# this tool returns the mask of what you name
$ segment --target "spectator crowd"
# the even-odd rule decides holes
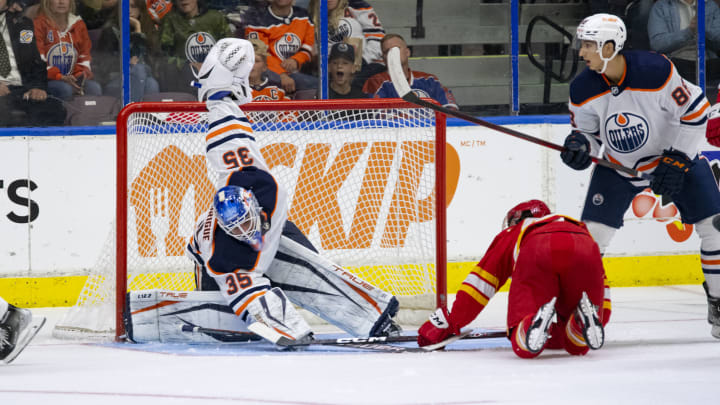
[[[317,99],[318,89],[320,0],[129,0],[129,90],[131,102],[172,99],[177,101],[196,99],[191,84],[211,46],[224,37],[246,38],[252,42],[256,53],[256,62],[249,78],[255,100]],[[119,106],[122,95],[120,0],[0,0],[0,126],[45,126],[69,124],[68,117],[83,109],[89,96]],[[386,69],[387,50],[400,47],[402,66],[411,88],[422,97],[428,97],[449,108],[459,108],[452,92],[442,85],[435,74],[410,69],[411,48],[403,37],[395,33],[386,33],[380,19],[370,3],[360,0],[327,0],[329,98],[397,97]],[[588,12],[612,12],[625,19],[628,26],[630,47],[649,49],[666,54],[685,78],[694,78],[697,62],[695,47],[697,28],[695,15],[696,1],[706,1],[707,68],[709,85],[717,86],[720,76],[720,9],[714,0],[666,0],[602,1],[588,0]]]

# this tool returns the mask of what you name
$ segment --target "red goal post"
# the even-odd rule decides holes
[[[446,307],[446,260],[445,152],[446,142],[445,115],[398,99],[370,99],[366,100],[326,100],[267,102],[255,102],[241,106],[251,123],[262,152],[278,181],[289,190],[289,217],[304,232],[323,255],[371,282],[400,296],[433,295],[432,305]],[[209,208],[214,182],[205,161],[206,105],[198,102],[131,103],[121,111],[117,120],[117,193],[114,273],[105,274],[92,283],[104,284],[115,275],[114,286],[85,285],[92,302],[98,291],[114,289],[115,338],[124,335],[123,317],[127,290],[158,288],[184,290],[193,289],[194,282],[185,270],[191,263],[183,256],[189,227],[193,227],[198,215]],[[73,311],[86,312],[82,295]],[[184,281],[175,281],[176,273],[182,273]]]

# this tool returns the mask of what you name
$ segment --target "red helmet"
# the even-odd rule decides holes
[[[547,205],[542,200],[533,199],[521,203],[509,210],[505,217],[503,224],[503,229],[516,225],[525,218],[532,217],[539,218],[551,214],[551,212]]]

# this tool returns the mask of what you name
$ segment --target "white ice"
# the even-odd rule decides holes
[[[707,306],[703,289],[696,285],[613,289],[613,316],[606,330],[606,346],[583,357],[571,357],[563,351],[546,351],[533,361],[516,358],[506,341],[501,339],[490,348],[426,353],[283,353],[271,352],[239,353],[235,350],[186,348],[171,354],[141,351],[129,344],[104,346],[55,340],[49,333],[61,313],[59,309],[38,309],[33,312],[48,316],[48,323],[33,343],[10,365],[0,365],[0,405],[19,404],[102,404],[407,404],[720,404],[718,385],[720,377],[720,340],[712,338],[706,318]],[[496,329],[504,327],[506,295],[500,293],[473,325]]]

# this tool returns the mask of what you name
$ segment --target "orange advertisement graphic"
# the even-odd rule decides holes
[[[158,256],[156,245],[157,237],[153,231],[151,222],[153,218],[162,217],[167,220],[168,226],[164,242],[167,256],[183,256],[186,242],[178,233],[182,198],[192,186],[195,191],[195,205],[194,218],[198,217],[209,205],[214,193],[214,186],[207,177],[205,157],[200,155],[189,157],[176,146],[168,146],[155,156],[140,172],[131,185],[129,193],[129,204],[135,208],[138,250],[141,257]],[[152,198],[161,200],[153,203]],[[168,191],[158,193],[155,190]]]
[[[412,221],[425,222],[433,219],[434,191],[421,198],[418,192],[423,171],[434,162],[432,142],[420,141],[403,142],[398,149],[397,142],[346,142],[335,156],[331,157],[332,144],[318,143],[306,144],[300,167],[293,167],[300,150],[298,146],[287,143],[274,143],[260,149],[270,168],[282,166],[298,170],[298,177],[293,200],[290,204],[289,217],[305,234],[317,224],[322,249],[361,249],[370,247],[375,231],[380,224],[383,195],[389,182],[393,163],[400,149],[399,173],[394,181],[394,188],[380,243],[382,247],[404,247]],[[183,198],[190,189],[194,188],[194,225],[197,217],[210,207],[214,191],[213,185],[207,176],[205,157],[201,155],[188,156],[176,146],[167,146],[150,160],[133,181],[129,191],[129,203],[135,210],[138,252],[141,257],[153,257],[163,254],[157,250],[158,234],[165,234],[163,239],[166,256],[182,256],[187,242],[179,233]],[[360,185],[351,185],[359,190],[350,227],[346,230],[342,220],[340,198],[349,176],[359,163],[362,156],[368,156]],[[447,143],[446,205],[451,202],[458,183],[460,167],[459,156],[453,147]],[[163,232],[156,232],[153,220],[159,216],[165,218],[167,225]],[[417,210],[419,218],[410,218],[410,214]]]
[[[645,217],[652,212],[651,217],[660,222],[666,223],[666,230],[671,239],[677,242],[684,242],[691,236],[693,229],[693,225],[682,223],[676,206],[672,203],[663,204],[662,198],[653,194],[650,188],[646,188],[633,199],[631,206],[632,211],[635,216],[639,218]]]

